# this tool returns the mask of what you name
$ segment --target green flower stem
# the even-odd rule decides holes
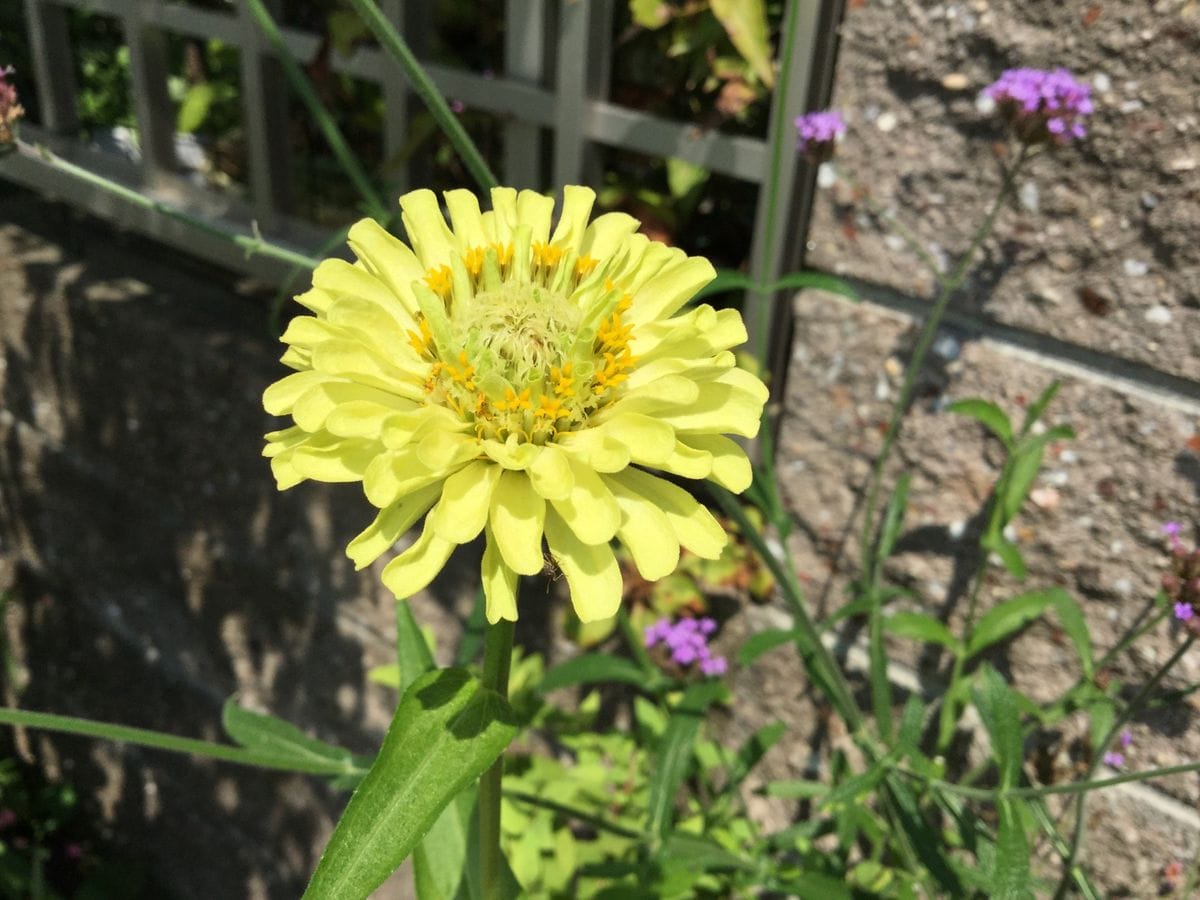
[[[388,207],[376,190],[367,174],[350,148],[333,118],[325,108],[313,86],[288,48],[274,20],[261,0],[246,0],[248,10],[274,51],[290,84],[323,134],[344,172],[354,185],[371,216],[384,223],[388,218]]]
[[[416,94],[421,98],[479,186],[485,192],[496,186],[498,182],[477,147],[398,31],[372,0],[350,0],[354,7],[384,48],[402,68]]]
[[[481,882],[484,900],[499,900],[501,896],[503,864],[500,842],[500,819],[504,754],[481,776],[478,796]],[[513,644],[514,622],[502,620],[488,626],[485,636],[483,678],[483,686],[507,698]]]
[[[1076,781],[1046,786],[1010,788],[1006,790],[977,788],[951,782],[928,778],[910,770],[899,768],[899,772],[907,777],[925,782],[937,790],[969,799],[995,803],[1001,800],[1034,799],[1051,795],[1070,794],[1085,794],[1093,790],[1107,788],[1127,783],[1142,781],[1182,774],[1200,772],[1200,761],[1173,766],[1127,773],[1101,779]]]
[[[765,274],[773,271],[775,252],[775,238],[780,192],[766,186],[779,185],[786,154],[790,157],[791,144],[789,137],[793,124],[782,115],[775,115],[770,140],[770,160],[768,178],[763,184],[768,193],[765,233],[762,237],[765,255],[760,273]],[[787,96],[793,66],[800,63],[800,54],[796,53],[797,20],[801,3],[788,1],[785,6],[784,18],[781,25],[782,45],[779,49],[780,70],[777,75],[773,106],[780,110],[786,108]],[[769,320],[766,314],[772,294],[766,291],[747,296],[747,301],[762,306],[755,342],[752,352],[760,367],[760,371],[765,371],[767,364]]]
[[[259,235],[237,234],[188,214],[66,160],[44,147],[17,142],[18,152],[91,185],[106,191],[129,203],[179,221],[200,232],[233,244],[244,250],[248,258],[257,255],[274,258],[297,267],[312,270],[320,260],[269,242]]]
[[[1092,779],[1111,743],[1124,727],[1142,707],[1163,679],[1192,646],[1196,640],[1195,635],[1190,635],[1176,651],[1155,673],[1113,723],[1105,737],[1095,749],[1094,755],[1084,780]],[[1078,795],[1075,805],[1075,822],[1069,853],[1064,862],[1064,872],[1056,896],[1061,898],[1065,893],[1070,875],[1074,871],[1086,829],[1085,810],[1087,795],[1086,790]],[[1177,771],[1193,771],[1200,768],[1200,764],[1193,767],[1172,767],[1175,771],[1159,770],[1164,773],[1173,774]]]
[[[736,522],[740,531],[750,543],[771,572],[790,606],[796,635],[796,644],[811,677],[820,687],[852,732],[860,731],[864,718],[834,658],[821,641],[819,631],[806,610],[802,591],[789,566],[785,566],[770,549],[734,496],[722,488],[710,484],[709,489],[724,513]]]
[[[363,775],[367,771],[348,761],[343,764],[327,761],[302,762],[293,757],[282,759],[260,751],[177,736],[149,730],[118,725],[74,717],[9,708],[0,708],[0,724],[27,727],[118,742],[281,771],[330,776],[341,775]]]
[[[863,556],[862,570],[869,582],[875,580],[874,552],[875,519],[884,470],[907,413],[916,382],[950,299],[963,282],[979,248],[991,232],[1002,205],[1011,193],[1018,173],[1029,156],[1028,145],[1023,145],[1012,167],[1007,171],[994,201],[974,235],[970,245],[950,275],[939,279],[939,289],[905,375],[899,396],[893,405],[883,444],[875,462],[867,491],[860,543]],[[863,586],[863,594],[869,594],[876,588],[873,582]]]

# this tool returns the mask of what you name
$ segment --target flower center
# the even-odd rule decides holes
[[[621,321],[632,300],[609,280],[591,293],[609,303],[612,311],[588,329],[575,292],[599,263],[590,257],[574,258],[557,246],[526,242],[471,248],[451,265],[429,269],[423,284],[442,301],[433,312],[446,311],[444,340],[439,343],[424,316],[419,321],[420,333],[408,332],[412,346],[430,365],[425,387],[431,404],[447,406],[473,425],[479,438],[544,444],[583,425],[591,414],[614,399],[636,361],[628,349],[633,327]],[[520,253],[529,264],[518,265]]]

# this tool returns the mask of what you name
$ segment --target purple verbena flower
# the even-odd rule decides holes
[[[669,651],[671,661],[682,668],[696,664],[704,675],[721,675],[728,669],[724,657],[712,657],[706,637],[716,631],[716,622],[710,618],[699,619],[684,618],[674,623],[667,617],[644,629],[645,647],[651,648],[661,644]]]
[[[1183,546],[1179,536],[1182,532],[1182,525],[1177,521],[1168,521],[1162,525],[1162,533],[1167,536],[1171,549],[1176,550]]]
[[[810,112],[793,120],[798,136],[797,152],[809,157],[813,161],[817,163],[823,162],[831,156],[834,143],[845,133],[846,125],[839,111],[832,110]]]
[[[1124,729],[1120,735],[1118,740],[1122,749],[1127,749],[1133,743],[1133,737],[1131,732],[1127,729]]]
[[[1190,603],[1181,601],[1174,604],[1174,616],[1178,621],[1187,622],[1192,619],[1195,613],[1193,607]]]
[[[24,110],[18,101],[18,96],[15,86],[7,81],[7,77],[14,73],[11,67],[0,66],[0,152],[15,141],[15,124],[24,114]]]
[[[1111,767],[1122,767],[1125,763],[1125,758],[1122,753],[1115,751],[1108,751],[1103,755],[1102,759],[1105,764]]]
[[[983,95],[995,102],[1012,125],[1018,137],[1027,143],[1047,143],[1064,144],[1086,136],[1085,118],[1094,111],[1090,86],[1080,82],[1066,69],[1043,70],[1030,68],[1008,69],[993,83],[983,90]]]

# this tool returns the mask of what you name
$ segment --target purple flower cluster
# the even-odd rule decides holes
[[[711,655],[708,645],[708,638],[716,629],[716,622],[710,618],[684,618],[676,622],[664,618],[645,629],[645,647],[651,648],[661,644],[670,651],[671,660],[682,668],[696,663],[702,674],[712,676],[724,674],[728,667],[724,657]]]
[[[6,78],[14,73],[12,67],[0,67],[0,150],[15,141],[15,127],[17,120],[24,115],[24,110],[18,101],[18,97],[15,86],[8,82]]]
[[[1168,540],[1171,558],[1171,571],[1163,576],[1162,583],[1164,590],[1173,606],[1174,618],[1185,625],[1192,632],[1200,635],[1200,562],[1200,548],[1188,552],[1180,536],[1184,528],[1179,522],[1171,521],[1163,524],[1162,531]]]
[[[1013,126],[1018,136],[1027,143],[1050,142],[1062,144],[1086,136],[1084,120],[1094,109],[1089,86],[1076,80],[1068,70],[1061,68],[1051,71],[1028,68],[1018,68],[1004,71],[999,79],[984,89],[983,95],[996,102]]]
[[[1134,740],[1129,730],[1124,730],[1119,737],[1118,741],[1121,750],[1108,750],[1102,757],[1104,763],[1112,767],[1122,767],[1125,763],[1125,756],[1122,750],[1127,750]]]
[[[835,141],[845,133],[846,127],[844,120],[838,111],[829,110],[811,112],[797,118],[794,121],[798,136],[798,152],[808,156],[818,163],[830,158]]]

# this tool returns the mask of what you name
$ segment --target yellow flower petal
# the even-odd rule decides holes
[[[570,496],[575,481],[571,464],[567,454],[559,445],[549,444],[539,448],[539,452],[527,470],[533,487],[545,500],[560,500]]]
[[[584,186],[568,185],[563,188],[563,203],[558,222],[550,242],[567,250],[579,253],[587,226],[588,219],[596,196],[593,190]]]
[[[618,248],[623,241],[637,230],[640,224],[637,219],[627,214],[619,212],[610,212],[598,217],[588,226],[579,249],[580,255],[586,255],[599,260],[607,260]]]
[[[678,565],[680,553],[680,544],[666,513],[651,501],[627,488],[617,480],[609,478],[606,482],[614,495],[621,513],[621,522],[616,535],[630,553],[641,577],[651,582],[672,573]]]
[[[630,468],[609,477],[628,490],[641,496],[661,509],[666,515],[681,545],[702,558],[717,559],[728,540],[728,536],[710,512],[681,488],[662,479],[637,469]]]
[[[707,477],[731,492],[740,493],[750,487],[753,479],[752,467],[744,450],[734,441],[722,435],[716,434],[688,434],[682,442],[698,450],[703,450],[712,456],[712,471]]]
[[[356,570],[361,570],[391,548],[436,501],[441,491],[441,482],[439,481],[407,495],[398,502],[380,510],[373,522],[350,542],[347,548],[347,556],[354,562]]]
[[[305,477],[315,480],[329,482],[350,482],[362,480],[364,472],[378,453],[378,446],[373,442],[356,439],[335,439],[327,435],[320,435],[293,450],[290,461],[295,470]]]
[[[410,248],[397,238],[389,233],[376,221],[368,218],[359,221],[348,231],[348,243],[354,253],[367,269],[390,289],[395,298],[410,316],[416,314],[417,307],[411,284],[422,277],[425,271],[419,260]]]
[[[502,472],[497,466],[477,460],[465,466],[445,481],[442,490],[442,499],[433,518],[433,526],[440,537],[460,544],[471,542],[483,529],[488,519],[491,498]]]
[[[375,303],[382,306],[393,305],[397,303],[396,297],[387,285],[364,267],[339,259],[329,259],[320,263],[313,273],[313,285],[329,294],[334,302],[342,296],[358,297]]]
[[[554,206],[554,199],[532,190],[522,190],[518,193],[516,205],[517,220],[521,225],[530,227],[530,243],[544,243],[548,241],[550,224]]]
[[[482,247],[488,243],[482,225],[482,217],[477,197],[470,191],[461,189],[447,191],[444,195],[459,255],[474,247]]]
[[[427,587],[445,564],[457,545],[438,536],[430,525],[428,516],[420,538],[385,566],[381,574],[381,581],[400,599],[405,599]]]
[[[490,526],[486,531],[486,544],[481,567],[482,583],[485,595],[485,610],[488,623],[493,624],[502,619],[513,621],[517,620],[518,575],[504,563]]]
[[[685,478],[701,480],[708,477],[712,471],[713,463],[713,456],[706,451],[696,449],[683,442],[676,440],[673,452],[667,458],[656,464],[662,470]]]
[[[575,463],[571,466],[574,477],[573,487],[567,498],[551,500],[551,507],[568,526],[583,544],[607,543],[615,536],[620,520],[620,512],[614,497],[599,475],[587,466]]]
[[[456,242],[443,217],[435,194],[426,188],[407,193],[400,198],[403,224],[414,252],[423,267],[428,269],[446,265],[456,250]]]
[[[264,408],[270,415],[281,416],[290,414],[297,400],[310,388],[330,380],[331,376],[310,370],[294,373],[269,386],[264,392],[263,399]]]
[[[709,261],[701,257],[686,257],[666,267],[639,290],[634,298],[634,302],[629,314],[629,320],[638,323],[670,316],[695,295],[698,290],[716,277],[715,270]]]
[[[543,568],[542,537],[546,513],[546,503],[533,489],[527,476],[521,472],[504,470],[493,494],[490,513],[490,525],[504,562],[518,574],[527,575],[537,574]]]
[[[546,537],[552,557],[567,579],[572,603],[581,622],[586,623],[608,618],[616,614],[622,594],[622,581],[619,566],[611,547],[607,544],[588,545],[581,542],[567,525],[553,510],[546,515]]]

